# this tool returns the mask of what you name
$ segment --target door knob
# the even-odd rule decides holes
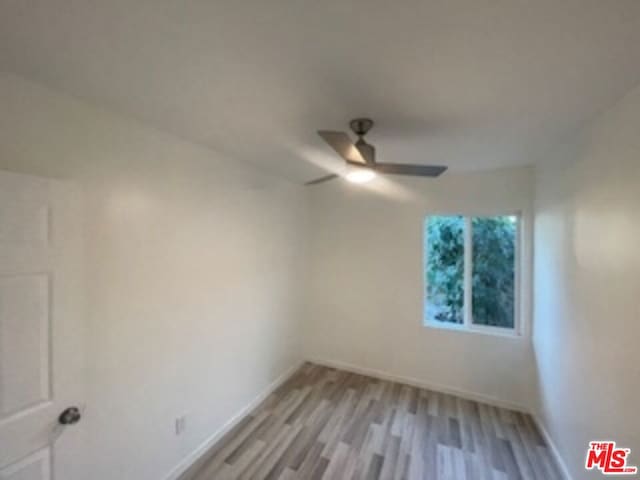
[[[62,425],[72,425],[77,423],[81,420],[81,415],[80,410],[76,407],[69,407],[62,412],[58,418],[59,423]]]

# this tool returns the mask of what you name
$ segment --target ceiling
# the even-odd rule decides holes
[[[0,67],[138,119],[236,158],[253,162],[299,183],[342,164],[315,133],[317,129],[346,129],[350,118],[370,115],[377,123],[368,138],[377,146],[379,161],[448,164],[452,170],[475,170],[531,163],[554,141],[612,103],[640,81],[640,1],[634,0],[215,0],[0,0]]]

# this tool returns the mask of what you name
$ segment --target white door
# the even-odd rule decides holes
[[[0,171],[0,480],[80,480],[79,473],[82,466],[82,422],[63,427],[58,420],[62,411],[72,406],[82,406],[84,399],[83,336],[82,242],[79,195],[72,185],[58,181]],[[66,420],[75,420],[69,414]]]

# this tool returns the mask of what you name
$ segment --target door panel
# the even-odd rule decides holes
[[[57,423],[59,413],[71,405],[82,405],[84,401],[84,327],[83,316],[81,206],[79,191],[69,183],[0,171],[0,480],[77,480],[69,474],[72,458],[83,458],[80,424],[63,430]]]
[[[9,418],[39,404],[50,400],[50,357],[49,278],[47,274],[38,273],[34,274],[0,276],[0,421]]]
[[[49,449],[45,448],[36,452],[21,460],[0,470],[0,480],[51,480],[51,458]]]

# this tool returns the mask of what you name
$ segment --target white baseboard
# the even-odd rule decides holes
[[[470,392],[443,385],[426,382],[418,379],[397,375],[382,371],[354,365],[342,362],[315,358],[309,358],[308,361],[314,363],[359,374],[365,375],[385,380],[392,381],[439,392],[454,395],[466,399],[479,402],[498,407],[522,412],[529,413],[530,409],[522,405],[487,395]]]
[[[184,473],[226,434],[272,393],[287,380],[301,367],[304,362],[298,362],[282,374],[267,387],[248,404],[237,413],[220,428],[197,447],[194,451],[189,454],[165,476],[165,480],[176,480]]]
[[[572,480],[571,475],[564,460],[560,454],[555,443],[550,435],[547,430],[544,423],[536,413],[530,413],[539,430],[542,434],[546,443],[549,447],[550,450],[556,462],[560,469],[560,473],[563,475],[565,480]]]

